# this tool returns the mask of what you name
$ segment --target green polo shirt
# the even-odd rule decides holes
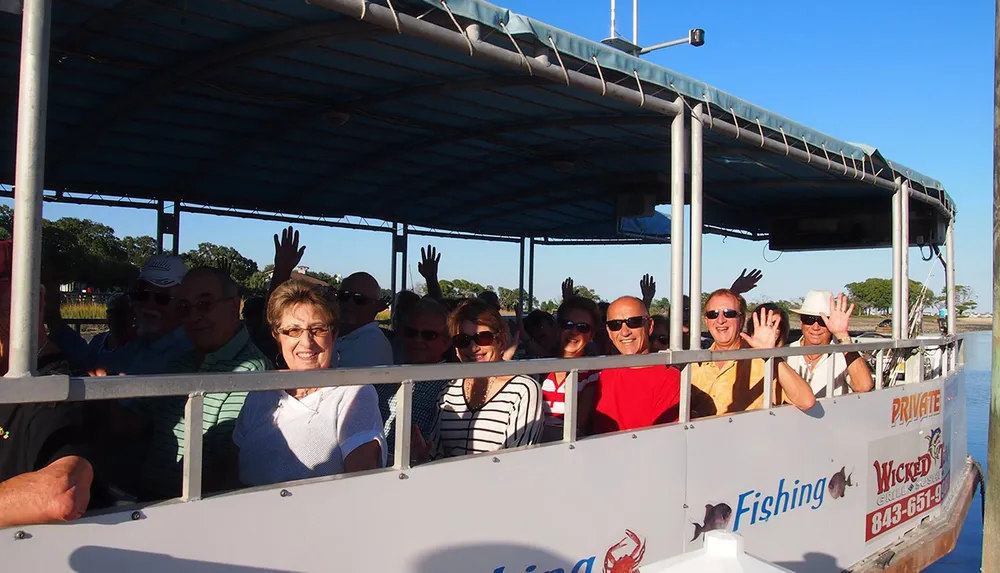
[[[161,499],[180,496],[185,430],[184,411],[187,399],[184,395],[143,400],[132,405],[134,411],[153,423],[151,441],[140,470],[140,482],[144,490],[140,497],[148,499]],[[232,433],[246,397],[246,392],[210,393],[204,396],[203,423],[204,446],[203,466],[205,473],[220,470],[228,460],[233,446]],[[226,373],[260,371],[272,369],[271,363],[251,341],[246,328],[242,329],[224,346],[217,351],[206,355],[200,365],[194,352],[186,353],[169,362],[166,369],[171,373]]]

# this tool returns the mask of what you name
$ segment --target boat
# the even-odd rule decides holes
[[[19,77],[18,120],[0,122],[0,181],[15,181],[15,239],[11,369],[0,385],[0,403],[187,395],[188,412],[200,412],[205,392],[400,382],[399,419],[406,423],[414,384],[442,379],[569,370],[570,398],[581,370],[671,364],[682,370],[681,418],[674,424],[580,439],[576,434],[576,403],[568,398],[564,438],[560,442],[409,467],[409,433],[398,433],[393,468],[209,495],[201,494],[201,432],[188,430],[181,499],[95,511],[70,524],[17,527],[0,531],[3,570],[275,573],[338,570],[455,573],[621,573],[699,548],[706,530],[725,529],[740,535],[751,554],[797,572],[920,570],[951,551],[981,474],[967,455],[963,343],[955,328],[954,230],[956,207],[939,181],[884,157],[877,148],[841,141],[638,57],[479,0],[317,0],[275,3],[258,0],[163,3],[52,0],[5,4],[0,23],[8,37],[20,37],[20,68],[9,43],[0,73],[12,86]],[[670,240],[670,300],[702,291],[702,237],[705,232],[768,243],[775,251],[893,248],[893,337],[855,345],[877,357],[877,379],[899,367],[902,378],[873,392],[823,398],[809,412],[778,406],[706,419],[690,417],[690,364],[718,360],[787,357],[806,352],[796,348],[723,352],[684,349],[681,312],[671,314],[671,351],[650,355],[298,372],[95,378],[35,377],[34,341],[20,335],[38,324],[39,218],[45,200],[154,209],[161,249],[177,251],[182,213],[204,213],[377,230],[393,234],[393,289],[412,234],[520,242],[522,285],[526,250],[547,242]],[[942,247],[948,295],[947,334],[915,338],[908,335],[908,246]],[[667,238],[622,221],[657,218],[655,207],[669,204]],[[498,510],[477,503],[489,491],[511,492],[516,503]],[[701,338],[701,302],[691,297],[690,339]],[[444,515],[441,500],[462,500],[463,511]],[[808,207],[818,203],[837,207],[820,217]],[[685,246],[692,252],[685,282]]]

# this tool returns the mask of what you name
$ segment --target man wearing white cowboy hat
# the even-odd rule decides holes
[[[827,397],[827,381],[833,376],[835,396],[848,392],[848,388],[855,392],[867,392],[873,388],[873,379],[867,363],[858,352],[847,352],[820,353],[789,357],[787,362],[811,387],[817,398]],[[849,333],[849,322],[855,308],[843,293],[834,297],[831,291],[809,290],[800,308],[791,311],[799,316],[803,336],[790,347],[816,346],[821,347],[831,345],[835,339],[838,345],[847,345],[852,343]]]

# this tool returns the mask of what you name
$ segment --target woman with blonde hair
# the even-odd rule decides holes
[[[413,432],[413,460],[418,463],[432,459],[488,452],[534,444],[538,441],[543,423],[540,384],[525,375],[459,379],[449,382],[439,396],[437,421],[427,442],[417,428]],[[501,362],[509,339],[506,322],[496,308],[479,299],[463,301],[449,317],[448,326],[459,362]]]
[[[232,437],[239,450],[238,458],[239,478],[244,485],[255,486],[328,475],[374,469],[384,466],[386,455],[383,427],[376,392],[371,385],[359,386],[312,387],[289,390],[254,391],[248,394]],[[339,322],[338,307],[317,286],[294,278],[277,287],[270,296],[267,309],[267,321],[280,351],[279,357],[288,370],[327,370],[333,365]]]

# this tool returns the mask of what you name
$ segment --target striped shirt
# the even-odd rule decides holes
[[[543,423],[540,386],[534,379],[520,375],[512,378],[482,407],[474,410],[469,407],[465,396],[463,379],[450,381],[438,397],[439,416],[430,437],[436,448],[433,457],[437,458],[489,452],[534,444],[538,442]]]
[[[561,381],[557,380],[557,373],[551,373],[542,381],[543,410],[545,417],[545,426],[562,428],[565,411],[565,383],[569,373],[564,373]],[[600,371],[578,371],[578,394],[589,385],[598,382],[600,378]]]
[[[187,398],[182,395],[133,401],[128,406],[153,424],[151,442],[140,471],[140,479],[145,491],[140,494],[142,498],[161,499],[180,496],[185,427],[184,411]],[[222,468],[229,458],[233,444],[232,435],[236,421],[246,398],[246,392],[208,393],[204,397],[202,432],[204,436],[203,464],[207,476],[213,468]],[[270,362],[251,341],[247,330],[243,327],[228,343],[217,351],[206,355],[199,363],[195,352],[186,353],[169,362],[166,369],[172,373],[227,373],[271,370]]]

